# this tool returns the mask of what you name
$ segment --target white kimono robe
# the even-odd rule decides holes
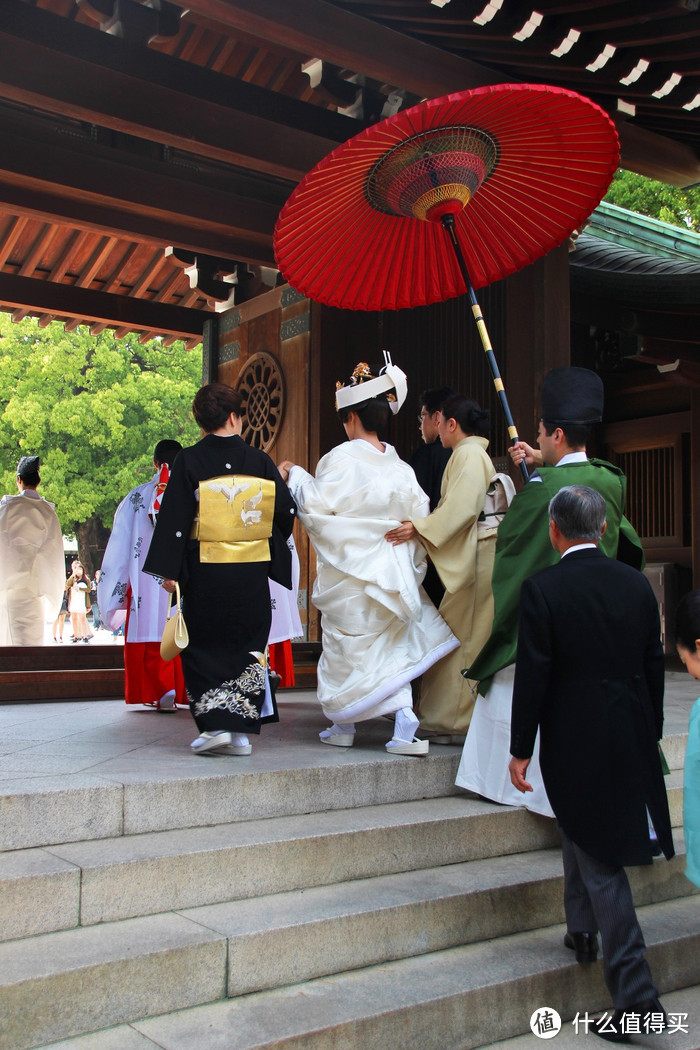
[[[25,489],[21,494],[4,496],[0,505],[0,646],[36,646],[44,644],[44,623],[55,621],[61,606],[66,578],[62,533],[54,505],[43,499],[35,490]]]
[[[301,520],[317,553],[318,567],[312,599],[322,616],[323,648],[318,667],[318,698],[327,717],[338,724],[360,721],[397,711],[405,705],[405,694],[397,699],[396,694],[459,643],[420,586],[426,571],[426,554],[418,540],[392,547],[385,539],[385,533],[405,520],[426,516],[429,511],[428,498],[418,484],[413,471],[388,444],[383,453],[360,438],[338,446],[319,461],[315,478],[296,465],[290,472],[289,485]]]
[[[152,480],[131,490],[117,508],[110,537],[101,566],[102,571],[98,586],[98,604],[103,621],[110,630],[116,630],[125,622],[127,610],[127,590],[131,587],[131,594],[126,642],[160,642],[167,615],[170,597],[157,579],[142,572],[141,567],[149,549],[154,530],[148,512],[159,476],[157,471]]]

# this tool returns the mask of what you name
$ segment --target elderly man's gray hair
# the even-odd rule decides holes
[[[549,502],[549,519],[554,521],[565,538],[569,540],[579,540],[583,542],[596,542],[600,538],[606,518],[606,501],[596,490],[586,486],[575,485],[562,488]]]

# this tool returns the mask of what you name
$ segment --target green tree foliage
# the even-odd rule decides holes
[[[604,199],[609,202],[623,208],[696,232],[700,232],[700,188],[680,189],[626,170],[618,169]]]
[[[97,557],[88,549],[96,544],[89,538],[110,527],[117,504],[131,488],[153,476],[153,448],[160,438],[173,438],[185,445],[196,441],[200,434],[191,414],[191,401],[201,381],[201,354],[197,351],[187,352],[181,342],[165,348],[158,339],[142,346],[133,336],[117,341],[109,331],[93,337],[85,327],[69,333],[57,321],[42,329],[33,318],[15,324],[7,314],[0,314],[0,480],[3,492],[15,493],[16,463],[22,454],[38,454],[41,459],[41,494],[54,503],[65,535],[77,535],[81,556],[92,570]]]

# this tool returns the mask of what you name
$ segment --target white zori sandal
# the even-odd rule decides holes
[[[319,733],[319,738],[322,743],[340,747],[350,747],[354,744],[355,730],[354,723],[344,724],[337,724],[333,723],[329,728],[324,730]]]

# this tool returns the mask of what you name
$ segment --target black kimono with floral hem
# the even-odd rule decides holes
[[[198,514],[197,492],[201,481],[235,474],[271,480],[275,487],[273,527],[284,540],[291,534],[296,507],[270,456],[245,444],[239,436],[223,437],[210,434],[176,456],[144,568],[148,574],[178,580],[181,588],[184,614],[190,640],[181,657],[191,711],[200,732],[220,730],[258,735],[262,721],[277,721],[277,712],[261,717],[266,691],[265,652],[270,630],[271,614],[268,579],[271,561],[233,562],[201,562],[199,540],[191,538],[192,526]]]

